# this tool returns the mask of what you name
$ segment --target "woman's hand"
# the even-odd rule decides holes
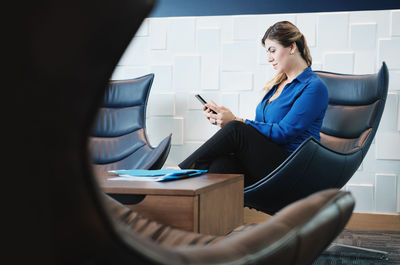
[[[223,106],[218,106],[215,102],[211,100],[210,103],[204,105],[203,108],[204,113],[207,118],[210,122],[211,124],[216,125],[222,127],[228,123],[229,122],[235,119],[235,115],[227,108]],[[216,113],[215,115],[212,111],[213,109]]]

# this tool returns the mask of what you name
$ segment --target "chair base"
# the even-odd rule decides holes
[[[331,244],[323,253],[323,255],[342,256],[348,256],[353,257],[366,258],[384,260],[388,260],[388,252],[372,249],[367,248],[359,247],[343,244],[335,243],[331,243]]]

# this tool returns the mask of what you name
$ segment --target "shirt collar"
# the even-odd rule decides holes
[[[300,74],[294,79],[297,79],[299,82],[303,83],[309,80],[310,77],[314,74],[310,66],[308,67]]]

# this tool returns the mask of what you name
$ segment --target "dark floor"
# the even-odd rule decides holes
[[[337,243],[378,250],[389,252],[388,259],[393,262],[400,264],[400,232],[388,231],[367,231],[349,230],[345,230],[333,241]]]

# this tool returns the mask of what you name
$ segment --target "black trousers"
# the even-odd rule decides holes
[[[290,153],[280,146],[262,134],[253,127],[247,124],[237,121],[231,121],[223,127],[186,159],[178,165],[182,169],[187,169],[191,168],[200,169],[208,169],[208,173],[240,173],[245,175],[244,179],[245,186],[251,185],[266,176],[286,159]]]

